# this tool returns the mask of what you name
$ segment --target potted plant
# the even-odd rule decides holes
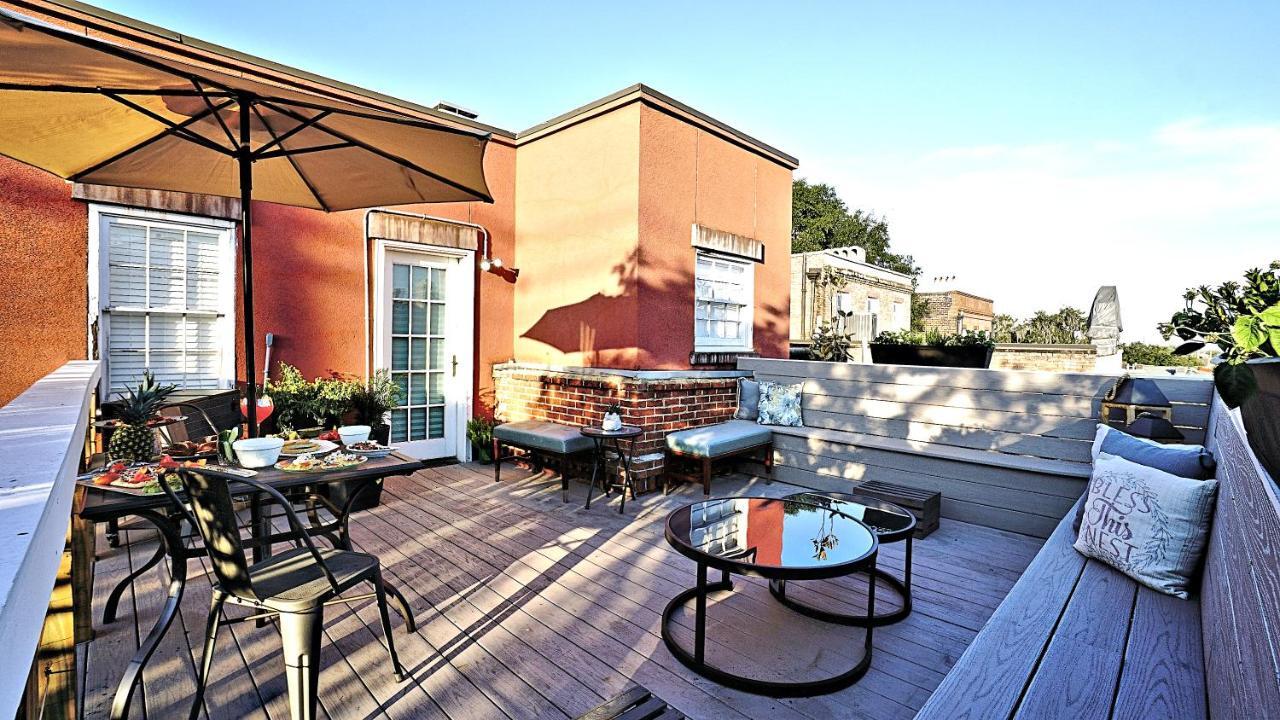
[[[1173,352],[1179,355],[1191,354],[1211,345],[1220,351],[1214,371],[1215,386],[1228,407],[1240,409],[1251,447],[1274,479],[1280,479],[1280,272],[1280,261],[1273,261],[1267,271],[1253,269],[1245,272],[1245,283],[1226,282],[1215,288],[1204,286],[1188,289],[1184,295],[1185,307],[1158,328],[1166,340],[1175,335],[1185,342]]]
[[[835,323],[823,323],[815,327],[810,339],[809,356],[814,360],[838,362],[848,362],[850,358],[850,348],[854,342],[851,334],[840,332]]]
[[[275,407],[274,417],[276,429],[281,432],[296,432],[303,437],[314,437],[323,431],[318,413],[322,405],[316,396],[317,388],[313,383],[307,381],[300,371],[296,367],[284,362],[279,362],[278,380],[266,380],[264,391],[272,397]]]
[[[482,464],[486,465],[493,462],[492,451],[492,430],[498,424],[495,420],[484,417],[473,417],[468,421],[466,429],[467,437],[472,446],[475,459]]]
[[[620,430],[622,426],[621,412],[621,408],[619,404],[615,402],[607,406],[601,424],[602,429],[608,432]]]
[[[354,410],[355,423],[369,425],[372,429],[370,438],[383,445],[389,444],[390,425],[386,421],[386,415],[401,402],[403,390],[391,377],[389,371],[382,369],[376,371],[363,383],[357,383],[350,397],[350,405]]]
[[[967,330],[959,334],[947,335],[935,330],[925,332],[915,331],[888,331],[880,333],[869,345],[873,362],[877,364],[893,364],[944,367],[983,368],[989,367],[995,344],[991,336],[983,331]]]

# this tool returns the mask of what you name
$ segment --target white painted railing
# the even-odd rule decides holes
[[[42,379],[0,410],[0,657],[0,717],[13,717],[26,685],[27,673],[37,646],[62,555],[72,507],[74,485],[86,434],[91,395],[100,375],[97,361],[72,361]]]

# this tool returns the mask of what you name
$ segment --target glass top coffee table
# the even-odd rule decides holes
[[[666,605],[662,618],[662,637],[670,652],[688,668],[718,683],[744,691],[776,697],[796,697],[820,695],[847,687],[863,676],[870,665],[872,653],[872,629],[875,612],[875,572],[879,543],[875,532],[854,515],[816,501],[755,497],[708,500],[683,507],[671,513],[666,526],[666,539],[676,550],[697,563],[696,586],[680,593]],[[708,662],[705,656],[706,603],[709,592],[732,590],[731,574],[752,575],[775,581],[832,579],[860,572],[868,573],[868,620],[862,657],[851,669],[825,679],[797,682],[778,682],[751,678],[729,672]],[[693,650],[687,650],[674,639],[671,617],[691,599],[695,600]],[[707,582],[708,567],[722,571],[720,582]]]
[[[881,626],[897,622],[908,616],[911,610],[911,577],[913,542],[916,519],[911,512],[895,504],[866,495],[838,492],[810,492],[788,496],[785,500],[804,502],[835,510],[861,520],[875,533],[880,544],[905,542],[904,574],[902,579],[894,577],[878,566],[867,570],[872,576],[881,580],[900,596],[900,608],[889,612],[864,616],[836,613],[803,604],[786,595],[786,579],[770,580],[770,591],[778,601],[798,612],[822,621],[855,626]]]

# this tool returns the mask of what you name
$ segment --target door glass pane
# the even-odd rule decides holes
[[[403,265],[394,265],[392,276],[392,298],[409,298],[409,266]]]
[[[427,288],[428,282],[428,272],[427,268],[416,266],[411,266],[411,297],[414,299],[426,299],[428,296]]]
[[[392,371],[409,369],[409,340],[406,338],[392,338],[391,369]]]
[[[444,368],[444,351],[445,341],[441,338],[432,338],[430,341],[431,352],[430,363],[430,369],[437,370]]]
[[[392,422],[390,438],[392,442],[404,442],[408,440],[408,426],[407,417],[408,411],[404,409],[393,409],[391,413]]]
[[[444,376],[442,372],[432,372],[430,375],[430,390],[428,398],[423,402],[429,402],[435,404],[444,402]]]
[[[427,369],[426,362],[426,346],[427,340],[422,338],[412,338],[412,347],[410,361],[410,369],[415,370],[423,370]]]
[[[445,271],[439,268],[430,268],[431,279],[430,288],[430,300],[443,301],[445,297]]]
[[[444,335],[445,305],[441,303],[432,303],[430,307],[430,335]]]
[[[426,438],[426,408],[410,408],[410,426],[409,431],[410,439],[421,439]]]
[[[444,438],[444,418],[445,416],[444,407],[440,406],[433,406],[429,408],[430,413],[429,428],[429,438]]]
[[[427,323],[428,303],[413,302],[411,311],[412,315],[411,332],[415,335],[423,335],[427,333]]]
[[[410,405],[423,405],[427,403],[427,373],[412,373],[410,379],[410,391],[408,395]]]

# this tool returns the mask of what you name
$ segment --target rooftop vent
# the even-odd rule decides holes
[[[442,101],[437,103],[434,109],[438,111],[459,116],[471,120],[478,118],[478,113],[446,101]]]

